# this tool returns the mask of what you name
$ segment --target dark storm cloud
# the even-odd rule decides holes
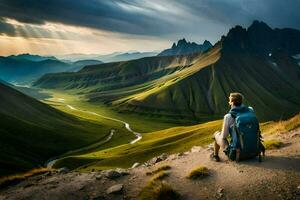
[[[20,22],[36,24],[42,24],[48,21],[93,28],[125,33],[154,35],[164,33],[164,28],[157,29],[153,29],[153,26],[157,25],[156,16],[154,15],[147,15],[151,10],[138,7],[139,5],[135,3],[122,0],[80,0],[26,0],[1,0],[0,7],[0,16],[14,19]]]
[[[117,32],[124,33],[141,35],[162,36],[172,35],[178,37],[184,36],[185,34],[193,36],[201,35],[218,37],[221,32],[226,30],[235,24],[248,25],[255,19],[263,20],[275,27],[290,27],[300,29],[300,1],[296,0],[190,0],[0,0],[0,18],[10,18],[24,23],[39,24],[43,24],[47,22],[54,22]],[[0,20],[0,31],[14,34],[12,27]]]
[[[3,34],[10,36],[15,36],[16,34],[14,26],[8,23],[6,23],[6,21],[4,19],[0,18],[0,35],[4,35]]]
[[[209,20],[215,20],[216,22],[223,23],[229,25],[244,24],[248,25],[254,20],[261,20],[266,22],[270,24],[275,27],[288,27],[300,29],[300,1],[298,0],[231,0],[188,0],[182,1],[178,0],[178,2],[181,2],[184,7],[195,15],[203,17]]]

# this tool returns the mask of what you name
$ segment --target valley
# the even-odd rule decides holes
[[[1,176],[15,173],[27,171],[33,168],[41,166],[50,158],[74,149],[89,145],[98,141],[105,140],[110,133],[111,129],[118,131],[118,133],[129,140],[134,138],[130,132],[126,131],[120,123],[105,119],[95,120],[67,114],[51,107],[36,100],[17,91],[12,88],[1,83],[0,85],[1,91],[0,98],[1,112],[0,110],[1,120],[1,126],[0,130],[1,136],[1,163],[0,172]]]
[[[173,184],[189,199],[195,199],[192,194],[206,198],[221,185],[227,189],[226,184],[233,184],[227,180],[232,174],[243,184],[235,192],[246,192],[247,199],[263,197],[250,194],[246,188],[247,178],[239,176],[243,173],[250,178],[253,188],[257,180],[264,188],[263,177],[275,186],[277,180],[275,176],[282,175],[289,187],[284,193],[294,190],[295,184],[287,181],[289,174],[294,175],[294,181],[299,175],[299,164],[300,90],[300,69],[299,65],[300,45],[300,31],[296,29],[282,28],[272,28],[264,22],[255,20],[249,27],[245,28],[239,25],[233,27],[213,45],[207,40],[200,44],[182,39],[174,43],[171,48],[156,52],[111,53],[103,56],[105,63],[93,58],[100,58],[98,54],[75,54],[60,55],[60,60],[53,56],[43,56],[27,54],[13,55],[0,58],[0,197],[12,195],[12,199],[18,199],[21,192],[13,195],[14,191],[25,191],[28,198],[39,199],[34,193],[41,188],[44,192],[48,187],[58,194],[57,199],[64,199],[64,191],[56,188],[64,188],[69,180],[74,188],[66,188],[67,198],[77,188],[79,197],[83,199],[82,190],[88,193],[87,199],[94,198],[95,188],[105,196],[99,199],[120,199],[118,195],[112,196],[102,189],[119,182],[108,180],[105,173],[119,173],[117,178],[131,174],[127,180],[125,176],[121,181],[130,198],[138,198],[147,187],[155,187],[151,184],[164,184],[164,178]],[[261,166],[251,160],[242,164],[234,163],[223,157],[225,161],[218,165],[209,160],[209,156],[212,152],[213,134],[222,129],[223,117],[233,105],[228,103],[228,95],[233,92],[240,92],[244,97],[243,104],[253,107],[258,119],[267,151],[270,155]],[[201,188],[201,194],[196,190],[198,182],[180,181],[186,177],[191,165],[207,165],[211,170],[212,179],[205,183],[206,189]],[[163,169],[159,177],[152,167],[161,162],[174,166],[175,176],[169,177],[169,171]],[[264,168],[259,173],[261,177],[250,176],[259,168]],[[96,187],[94,179],[99,180],[104,187],[100,189]],[[219,174],[220,166],[225,168],[225,174]],[[147,186],[145,181],[149,175],[153,176]],[[227,194],[232,198],[241,198],[241,194],[235,195]],[[54,194],[46,192],[48,198]],[[266,197],[271,197],[270,189]],[[134,178],[139,181],[132,184]],[[81,61],[76,58],[86,58]]]
[[[56,149],[55,153],[47,150],[47,156],[31,162],[36,164],[30,166],[41,166],[47,161],[49,166],[56,168],[66,167],[70,169],[91,170],[98,170],[117,167],[130,167],[137,162],[143,162],[164,152],[171,153],[181,152],[197,144],[205,145],[211,142],[211,135],[221,128],[222,118],[229,108],[226,100],[229,93],[233,91],[240,91],[246,96],[245,103],[254,107],[261,123],[292,117],[298,113],[300,108],[300,83],[299,78],[300,68],[291,55],[300,51],[297,46],[283,44],[291,34],[298,35],[297,30],[290,30],[272,29],[264,23],[255,21],[251,26],[246,29],[240,26],[234,27],[212,47],[208,45],[205,50],[189,54],[171,55],[162,55],[126,61],[89,65],[76,72],[49,73],[43,76],[32,83],[33,87],[22,87],[7,85],[28,95],[38,99],[44,104],[40,107],[48,107],[59,113],[75,120],[95,124],[95,129],[91,130],[87,136],[80,132],[71,137],[65,136],[66,132],[73,132],[71,128],[62,129],[63,125],[58,125],[57,121],[44,114],[31,113],[32,119],[21,112],[27,113],[28,110],[22,101],[18,113],[14,109],[6,110],[2,108],[4,114],[30,124],[39,125],[34,116],[43,121],[40,128],[45,128],[63,135],[66,143],[71,143],[60,150]],[[256,43],[262,39],[253,37],[253,31],[260,35],[266,31],[270,36],[279,35],[281,43],[268,44],[268,40],[262,47]],[[173,51],[183,52],[185,48],[190,50],[195,44],[180,40]],[[32,59],[36,62],[42,59],[50,60],[54,58],[25,55],[8,58],[17,60]],[[63,139],[59,137],[53,141],[45,141],[46,146]],[[9,105],[13,103],[6,100],[2,103]],[[71,127],[77,126],[77,122],[72,122]],[[3,99],[7,98],[3,92]],[[53,127],[49,123],[56,123]],[[81,142],[74,142],[77,138]],[[25,135],[19,133],[22,138]],[[84,62],[89,63],[93,60]]]
[[[175,56],[160,56],[143,58],[135,60],[97,65],[88,66],[75,73],[67,73],[47,74],[35,82],[33,86],[48,89],[58,89],[85,96],[89,102],[103,103],[117,112],[128,113],[134,113],[146,116],[152,116],[172,122],[195,123],[204,122],[219,119],[227,112],[228,106],[225,100],[230,92],[237,91],[242,92],[246,97],[246,103],[254,107],[260,121],[266,121],[290,117],[296,114],[300,108],[300,84],[299,77],[300,71],[298,63],[292,56],[297,54],[300,50],[297,45],[300,37],[300,31],[291,29],[271,29],[266,23],[255,21],[247,29],[240,26],[234,27],[211,48],[206,51],[192,54]],[[279,37],[278,42],[270,44],[269,41],[259,44],[264,33],[272,37]],[[294,43],[289,43],[289,35],[297,35]],[[254,37],[253,32],[257,33],[261,37]]]

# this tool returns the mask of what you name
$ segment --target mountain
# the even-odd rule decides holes
[[[108,95],[110,95],[113,89],[129,87],[149,82],[154,81],[158,78],[171,74],[178,70],[182,69],[190,64],[197,58],[198,54],[186,56],[147,57],[135,60],[126,61],[111,63],[106,63],[98,65],[84,67],[83,69],[75,73],[69,72],[70,73],[47,74],[34,83],[35,86],[62,89],[75,89],[86,90],[92,93],[96,93],[102,91],[108,91]],[[147,87],[146,88],[152,85],[150,84],[144,86]]]
[[[198,52],[202,52],[206,51],[212,47],[212,44],[208,41],[206,40],[202,43],[204,44],[198,44],[194,42],[187,42],[184,38],[175,43],[173,43],[172,47],[169,49],[167,49],[158,54],[158,56],[162,56],[179,55],[184,55]]]
[[[295,29],[286,28],[282,29],[276,29],[278,28],[273,29],[269,27],[266,23],[262,22],[256,20],[247,30],[248,36],[251,42],[251,46],[255,52],[267,57],[273,51],[277,49],[282,51],[290,55],[294,55],[299,54],[300,50],[300,38],[299,40],[300,31]]]
[[[58,60],[49,59],[38,61],[33,61],[26,59],[17,58],[11,57],[0,57],[0,78],[7,82],[16,82],[22,84],[27,84],[38,78],[44,74],[64,71],[72,69],[73,66],[69,64],[62,62]]]
[[[33,55],[26,53],[28,54],[25,54],[13,55],[7,57],[10,58],[17,60],[25,60],[37,62],[41,61],[50,60],[58,60],[53,56],[47,56]]]
[[[66,151],[81,147],[96,141],[104,137],[109,132],[103,132],[103,126],[68,115],[49,106],[23,94],[7,85],[0,82],[0,140],[0,177],[8,174],[26,171],[35,167],[42,166],[50,158],[66,152]]]
[[[157,52],[153,51],[155,52],[117,52],[109,54],[104,55],[98,54],[75,54],[59,55],[55,56],[63,60],[68,60],[72,62],[75,62],[81,60],[101,60],[101,61],[106,63],[111,62],[125,61],[129,60],[142,58],[145,57],[149,57],[157,55]]]
[[[81,60],[99,60],[103,61],[104,60],[112,57],[116,55],[120,54],[120,52],[114,52],[116,53],[106,54],[108,55],[94,54],[86,54],[76,53],[70,54],[58,55],[54,56],[61,60],[67,60],[65,61],[75,62]]]
[[[14,55],[6,57],[0,57],[0,78],[7,82],[13,83],[24,84],[29,84],[43,75],[49,73],[61,72],[68,71],[77,71],[85,66],[90,65],[100,64],[103,62],[96,60],[81,60],[74,62],[63,62],[55,58],[50,56],[46,57],[35,55],[26,54],[22,54],[16,56]]]
[[[72,63],[73,66],[72,71],[77,71],[81,69],[86,66],[91,65],[96,65],[104,63],[98,60],[79,60],[77,61]]]
[[[299,43],[300,39],[299,31],[294,29],[271,29],[265,23],[255,21],[248,29],[238,26],[231,29],[214,47],[207,51],[188,55],[156,57],[149,57],[131,61],[112,63],[86,67],[76,73],[48,74],[38,80],[35,85],[43,88],[72,89],[84,94],[92,101],[103,101],[120,112],[134,112],[170,120],[188,119],[195,122],[212,120],[222,117],[229,109],[227,99],[230,92],[237,91],[243,93],[246,99],[246,103],[254,107],[261,121],[265,121],[288,117],[299,112],[300,108],[300,67],[292,56],[300,53],[300,45],[293,45]],[[274,43],[261,38],[278,38]]]
[[[137,59],[145,57],[149,57],[156,56],[157,54],[157,52],[131,52],[133,53],[128,52],[130,53],[125,53],[119,54],[107,59],[103,59],[104,62],[112,62],[125,61]]]

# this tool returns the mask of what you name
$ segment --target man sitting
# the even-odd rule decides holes
[[[230,132],[230,129],[233,124],[234,124],[235,120],[231,114],[229,113],[224,116],[223,124],[221,132],[219,131],[215,132],[214,135],[214,140],[215,138],[214,145],[214,152],[212,156],[212,159],[215,161],[219,162],[220,160],[219,155],[219,151],[221,147],[223,151],[227,148],[229,144],[227,139],[226,139]],[[229,97],[229,102],[228,102],[231,107],[231,109],[237,107],[239,107],[243,105],[243,95],[239,93],[231,93]]]

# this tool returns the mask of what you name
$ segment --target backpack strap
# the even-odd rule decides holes
[[[230,111],[229,110],[229,114],[233,117],[232,118],[236,119],[237,115],[237,113]]]

